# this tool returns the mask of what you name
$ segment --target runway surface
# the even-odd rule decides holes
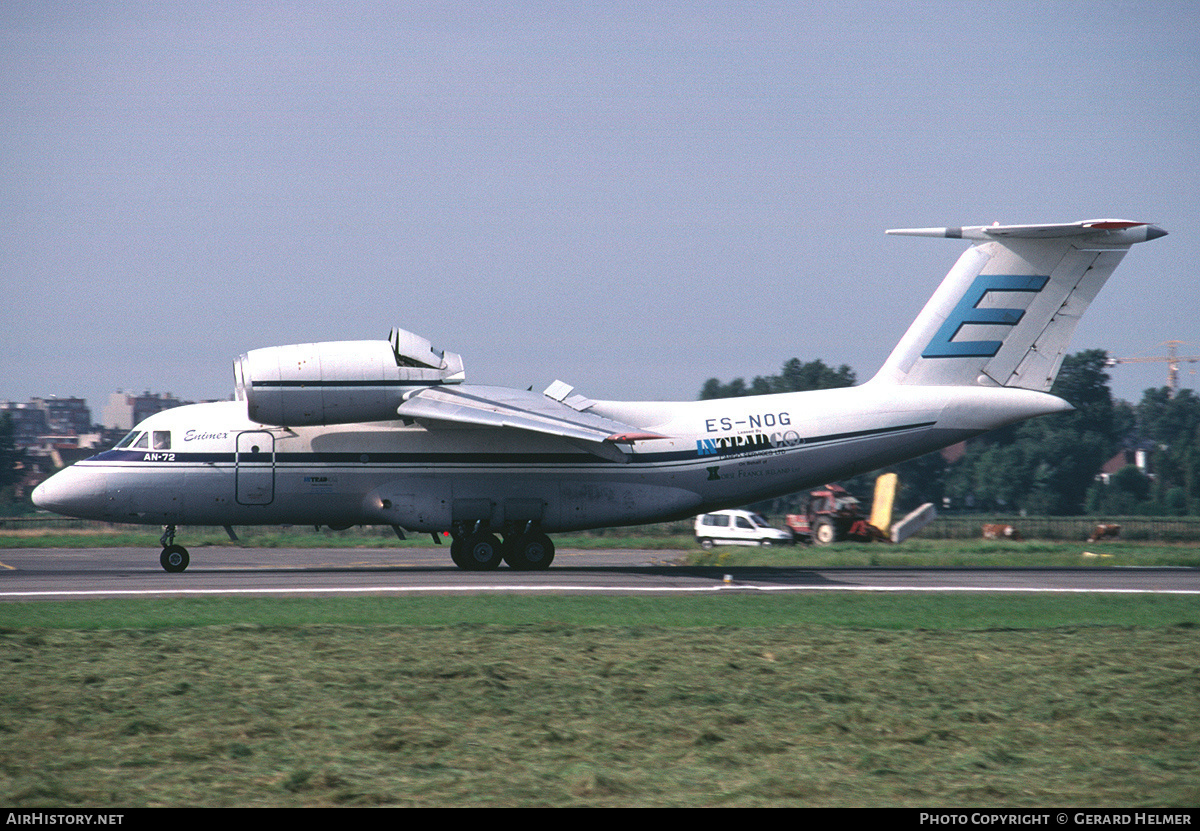
[[[545,572],[519,572],[503,567],[491,572],[462,572],[451,564],[447,547],[368,549],[270,549],[210,547],[192,549],[190,567],[183,574],[168,574],[159,568],[157,548],[13,549],[0,552],[0,602],[119,597],[214,596],[324,596],[499,593],[622,594],[821,592],[987,592],[1146,593],[1200,595],[1200,568],[757,568],[708,568],[677,565],[675,552],[627,550],[559,550],[552,567]]]

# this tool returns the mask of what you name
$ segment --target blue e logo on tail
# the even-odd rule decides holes
[[[952,312],[935,334],[922,353],[922,358],[973,357],[993,357],[1002,345],[1002,341],[970,341],[954,342],[953,339],[964,324],[979,324],[1015,326],[1024,314],[1024,310],[1004,308],[976,308],[986,294],[993,291],[1024,292],[1039,292],[1045,285],[1050,277],[1033,275],[979,275],[960,299]]]

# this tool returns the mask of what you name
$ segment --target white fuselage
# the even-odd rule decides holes
[[[781,495],[907,459],[1028,417],[1069,409],[1061,399],[1035,391],[1000,387],[904,386],[870,383],[853,388],[697,402],[597,402],[590,411],[664,436],[635,442],[624,462],[609,460],[570,440],[520,430],[393,421],[292,428],[262,425],[247,418],[245,401],[191,405],[156,414],[134,429],[154,437],[142,447],[120,447],[78,463],[47,480],[34,494],[37,505],[72,516],[127,523],[236,525],[293,523],[322,525],[387,524],[414,531],[440,531],[480,522],[496,529],[534,521],[547,532],[668,520]]]

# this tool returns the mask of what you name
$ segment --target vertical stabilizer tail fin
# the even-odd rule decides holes
[[[1166,232],[1151,224],[1121,220],[1092,220],[1068,224],[991,226],[891,230],[887,233],[972,240],[972,246],[964,252],[871,382],[935,386],[1002,386],[1049,391],[1078,321],[1132,244],[1163,236]]]

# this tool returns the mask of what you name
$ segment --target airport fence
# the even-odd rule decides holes
[[[101,530],[122,527],[114,524],[74,518],[32,515],[28,516],[0,517],[0,531],[43,530]]]
[[[1026,540],[1086,541],[1099,524],[1115,524],[1120,526],[1119,539],[1134,541],[1175,542],[1200,542],[1200,517],[1059,517],[1003,516],[956,515],[939,517],[915,536],[927,539],[977,539],[982,537],[983,524],[1010,525]]]

